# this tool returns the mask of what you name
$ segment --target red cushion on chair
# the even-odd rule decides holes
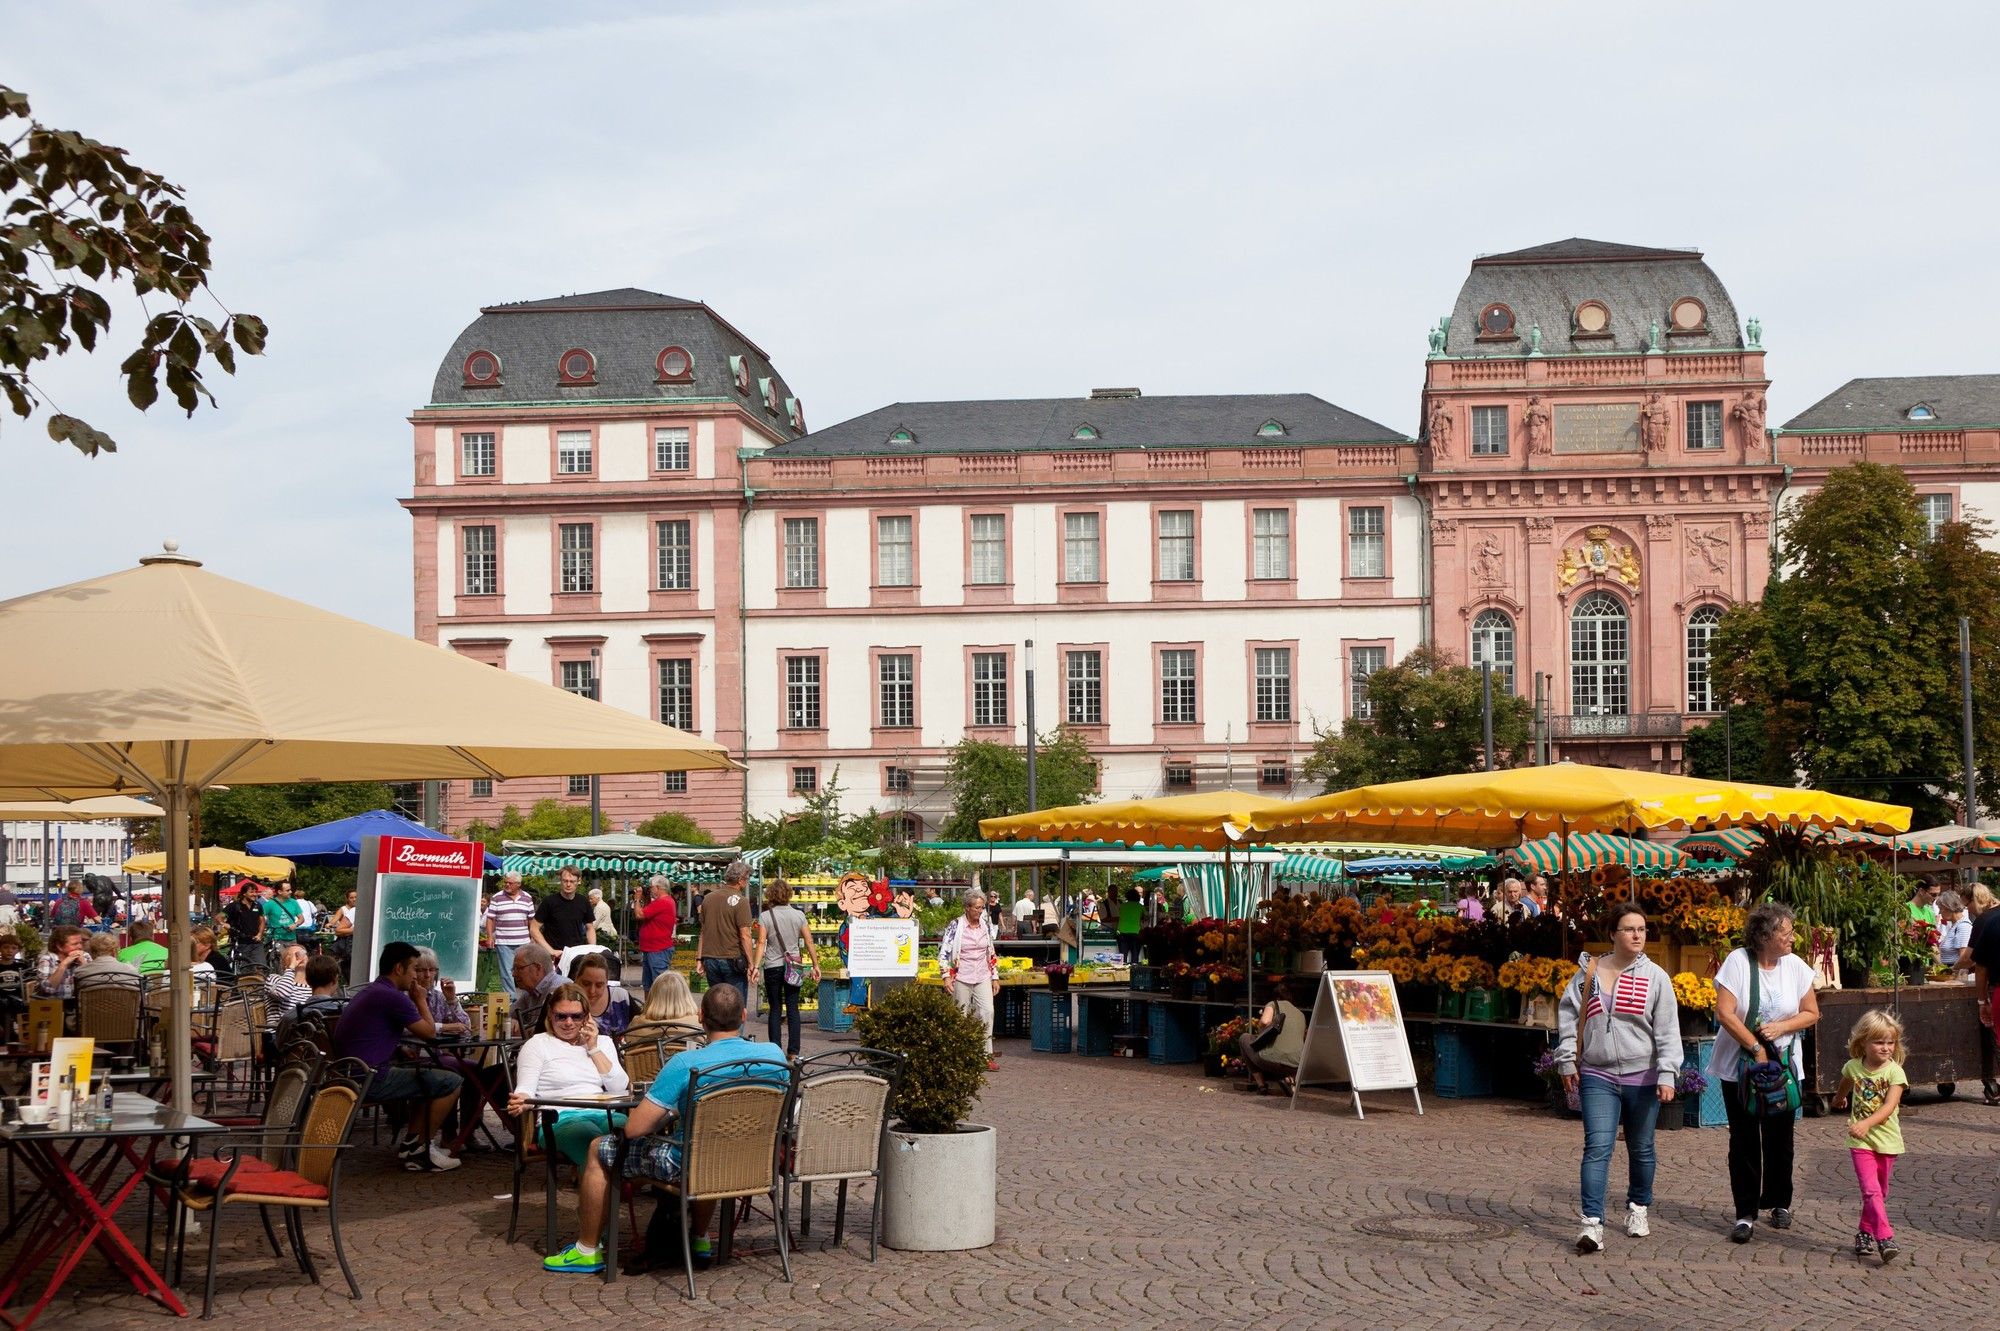
[[[187,1182],[190,1186],[205,1190],[213,1190],[228,1171],[229,1161],[209,1158],[195,1161],[188,1166]],[[274,1167],[255,1155],[244,1158],[238,1171],[238,1178],[251,1174],[266,1174],[274,1171]],[[234,1191],[235,1179],[231,1182]]]
[[[265,1169],[248,1178],[240,1175],[232,1181],[228,1190],[230,1196],[252,1196],[324,1201],[330,1197],[330,1189],[325,1185],[311,1182],[295,1171]]]

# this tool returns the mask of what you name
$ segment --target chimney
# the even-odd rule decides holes
[[[1136,399],[1142,396],[1139,387],[1104,387],[1091,389],[1090,400]]]

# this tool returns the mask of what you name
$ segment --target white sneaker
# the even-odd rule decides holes
[[[1626,1235],[1633,1237],[1648,1237],[1650,1232],[1647,1206],[1629,1203],[1625,1228]]]
[[[1578,1254],[1588,1254],[1602,1251],[1604,1247],[1604,1222],[1599,1218],[1585,1217],[1575,1245]]]
[[[440,1171],[447,1171],[461,1167],[462,1161],[446,1152],[435,1143],[431,1143],[428,1148],[429,1158],[434,1168]]]

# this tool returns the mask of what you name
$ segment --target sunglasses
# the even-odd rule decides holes
[[[557,1012],[552,1015],[552,1020],[556,1022],[581,1022],[585,1015],[581,1012]]]

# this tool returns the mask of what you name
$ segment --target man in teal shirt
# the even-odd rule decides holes
[[[276,884],[273,896],[263,901],[262,908],[266,921],[265,942],[280,946],[294,942],[305,913],[301,903],[294,898],[292,885],[287,881]]]
[[[741,1068],[728,1078],[702,1081],[702,1093],[751,1081],[785,1087],[791,1074],[783,1054],[772,1044],[750,1042],[739,1038],[743,1017],[743,997],[733,985],[715,985],[704,994],[700,1013],[708,1043],[673,1056],[653,1081],[644,1099],[632,1110],[625,1125],[624,1178],[677,1184],[680,1178],[684,1127],[677,1117],[663,1135],[655,1135],[670,1116],[684,1113],[686,1092],[696,1073],[730,1063],[753,1062],[762,1066]],[[603,1270],[603,1255],[598,1247],[613,1190],[611,1170],[618,1164],[618,1143],[607,1135],[594,1141],[579,1184],[579,1240],[543,1262],[546,1270],[591,1275]],[[708,1251],[707,1232],[716,1203],[699,1201],[692,1207],[693,1249],[698,1254]]]
[[[167,949],[155,940],[153,926],[150,920],[142,917],[134,922],[128,929],[133,942],[117,953],[118,960],[137,967],[142,976],[161,973],[167,969],[169,953]]]

